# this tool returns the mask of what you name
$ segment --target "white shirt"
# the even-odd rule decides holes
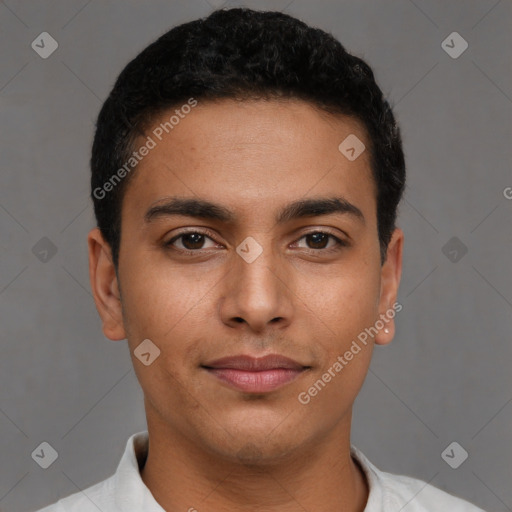
[[[147,456],[148,442],[148,432],[144,431],[133,435],[128,440],[125,451],[114,475],[80,492],[63,499],[56,503],[37,512],[103,512],[166,512],[156,501],[140,476],[139,465],[142,466]],[[484,512],[483,510],[461,499],[457,498],[422,481],[408,477],[396,475],[380,471],[356,448],[352,446],[351,453],[365,473],[369,486],[369,496],[364,512]]]

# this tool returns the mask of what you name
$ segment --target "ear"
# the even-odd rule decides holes
[[[101,318],[103,332],[108,339],[115,341],[125,339],[126,335],[123,323],[122,308],[116,271],[112,259],[110,246],[104,239],[99,229],[95,228],[89,232],[88,237],[89,267],[90,283],[97,310]]]
[[[381,269],[381,290],[379,302],[379,319],[385,324],[375,337],[375,343],[381,345],[385,345],[391,342],[394,336],[395,330],[395,325],[394,318],[396,313],[402,309],[401,305],[397,305],[393,307],[396,303],[398,291],[402,270],[402,258],[404,234],[401,229],[396,228],[393,232],[392,236],[387,248],[386,259]]]

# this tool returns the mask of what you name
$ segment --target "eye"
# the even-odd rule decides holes
[[[196,252],[202,249],[209,248],[204,245],[207,240],[209,240],[214,243],[209,247],[215,247],[219,245],[210,237],[206,234],[198,231],[188,231],[175,236],[168,241],[164,243],[165,247],[171,247],[184,252]]]
[[[300,240],[306,240],[306,247],[302,246],[304,248],[314,251],[320,250],[324,250],[327,252],[333,250],[337,250],[343,247],[348,245],[348,243],[328,232],[320,231],[316,231],[303,235],[296,243],[297,245]],[[334,242],[329,246],[330,241]]]

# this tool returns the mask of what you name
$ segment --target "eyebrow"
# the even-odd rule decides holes
[[[191,198],[171,197],[161,204],[157,204],[149,208],[144,217],[145,222],[149,223],[158,218],[178,215],[219,221],[227,223],[235,221],[236,216],[232,211],[221,205],[203,199]],[[295,201],[285,206],[276,217],[276,223],[281,224],[300,218],[332,214],[347,214],[364,223],[365,219],[360,209],[342,197],[333,197],[329,198],[313,198]]]

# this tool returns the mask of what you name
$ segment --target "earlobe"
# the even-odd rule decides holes
[[[391,342],[395,333],[395,319],[396,313],[402,309],[401,305],[397,303],[397,298],[402,270],[402,259],[404,235],[402,229],[396,228],[393,233],[387,248],[387,256],[381,270],[381,290],[379,304],[379,319],[383,325],[375,337],[375,344],[385,345]]]
[[[126,337],[123,321],[119,287],[115,267],[112,260],[110,247],[103,237],[99,229],[95,228],[88,233],[89,267],[90,282],[95,303],[102,322],[103,331],[106,337],[114,341],[125,339]]]

